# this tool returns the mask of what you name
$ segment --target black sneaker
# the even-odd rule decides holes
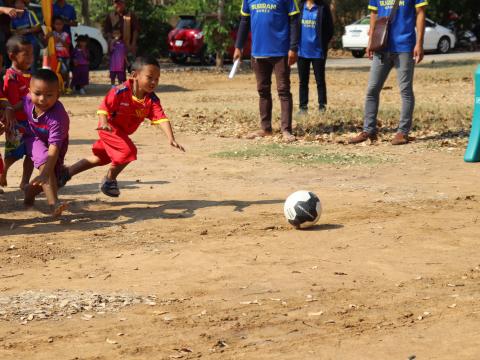
[[[116,180],[109,180],[106,178],[104,178],[101,184],[100,189],[104,194],[110,197],[119,197],[120,193],[120,191],[118,187],[118,184]]]

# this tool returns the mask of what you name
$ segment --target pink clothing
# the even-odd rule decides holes
[[[70,37],[67,32],[57,33],[59,32],[53,31],[55,42],[56,56],[62,58],[68,58],[70,57],[70,53],[69,49],[71,44],[71,40]]]

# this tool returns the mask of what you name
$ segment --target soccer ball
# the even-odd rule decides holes
[[[284,205],[284,213],[287,221],[297,229],[301,229],[310,227],[317,223],[321,215],[322,209],[320,199],[312,192],[302,190],[293,193],[288,197]]]

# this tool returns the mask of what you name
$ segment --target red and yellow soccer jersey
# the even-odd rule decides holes
[[[154,124],[158,124],[169,121],[163,110],[159,99],[153,92],[146,95],[143,99],[139,99],[133,96],[132,87],[132,80],[128,80],[119,86],[110,90],[102,102],[97,113],[107,115],[109,124],[115,129],[120,130],[129,135],[136,131],[136,130],[145,119],[149,119]]]
[[[3,88],[5,96],[11,105],[13,106],[22,100],[22,98],[28,94],[31,76],[30,74],[26,74],[12,68],[8,68],[6,72],[4,79],[4,88]],[[23,121],[27,120],[27,116],[23,110],[20,110],[15,113],[17,121]]]

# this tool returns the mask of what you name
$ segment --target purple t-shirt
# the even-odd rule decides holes
[[[68,146],[69,117],[61,102],[57,101],[54,106],[43,114],[36,118],[34,116],[33,111],[34,107],[30,95],[23,98],[24,110],[28,117],[28,121],[31,134],[33,137],[38,139],[47,145],[55,145],[60,148]]]
[[[117,41],[113,44],[110,59],[110,71],[118,72],[122,72],[125,71],[126,67],[125,60],[127,53],[127,48],[124,42],[122,41]]]
[[[88,52],[86,49],[85,51],[79,48],[75,48],[73,54],[73,58],[77,63],[77,65],[89,65]]]

